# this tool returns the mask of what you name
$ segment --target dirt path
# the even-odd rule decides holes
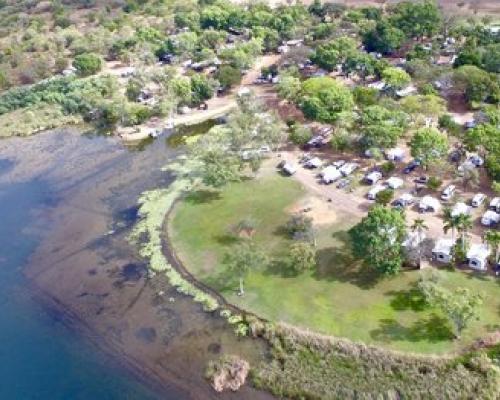
[[[138,141],[147,138],[151,131],[162,128],[173,122],[174,126],[181,125],[191,125],[200,123],[206,120],[216,118],[226,114],[236,107],[236,96],[239,90],[243,87],[253,88],[258,96],[261,91],[259,86],[254,85],[254,81],[260,76],[260,72],[263,67],[269,66],[279,61],[280,55],[274,54],[261,56],[249,72],[243,77],[240,85],[232,90],[226,95],[222,97],[213,97],[206,102],[208,107],[207,110],[202,110],[194,109],[185,114],[177,115],[171,120],[167,118],[158,118],[149,120],[144,124],[137,126],[132,129],[124,129],[118,132],[123,141]]]

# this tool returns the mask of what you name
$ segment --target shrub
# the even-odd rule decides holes
[[[312,133],[310,129],[304,126],[293,126],[289,135],[289,140],[295,144],[299,146],[302,146],[306,144],[312,137]]]
[[[427,188],[431,190],[436,191],[440,188],[442,184],[442,180],[439,178],[435,176],[431,176],[428,181],[427,184]]]
[[[80,76],[89,76],[95,74],[101,70],[103,62],[101,58],[97,55],[92,53],[84,53],[76,56],[73,62],[73,66],[77,71]]]

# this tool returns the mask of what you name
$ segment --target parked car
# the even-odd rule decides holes
[[[486,199],[486,196],[482,193],[477,193],[472,199],[471,203],[472,207],[474,207],[476,208],[482,205]]]
[[[332,165],[337,168],[340,168],[347,163],[346,162],[345,160],[338,160],[334,162],[333,161]]]
[[[393,205],[396,207],[404,208],[414,203],[414,199],[412,195],[409,193],[404,193],[397,199],[393,202]]]
[[[456,189],[455,185],[448,185],[443,191],[441,195],[441,199],[445,201],[449,201],[454,195],[456,191]]]
[[[304,167],[311,169],[313,169],[321,167],[322,163],[322,161],[317,157],[313,157],[304,163]]]
[[[341,173],[345,176],[349,175],[355,171],[358,167],[358,164],[356,163],[346,163],[339,169]]]
[[[417,184],[419,184],[424,185],[428,183],[429,179],[429,177],[425,176],[419,176],[413,181]]]
[[[413,160],[404,168],[403,172],[404,174],[408,174],[412,172],[421,165],[420,161],[416,159],[414,160]]]
[[[479,167],[483,166],[484,162],[484,159],[481,157],[477,155],[471,155],[468,159],[468,161],[472,163],[474,166]]]
[[[346,187],[350,184],[350,179],[346,178],[342,179],[338,182],[337,187],[338,189],[342,189]]]

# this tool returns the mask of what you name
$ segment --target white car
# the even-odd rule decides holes
[[[353,172],[358,168],[358,164],[356,163],[346,163],[339,169],[341,173],[345,176],[349,175]]]
[[[456,191],[456,189],[455,185],[448,185],[443,191],[441,197],[441,199],[445,201],[449,201],[454,195]]]
[[[472,207],[474,207],[476,208],[482,205],[486,199],[486,196],[482,193],[477,193],[473,198],[471,202]]]

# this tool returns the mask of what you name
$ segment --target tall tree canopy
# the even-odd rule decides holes
[[[336,121],[341,113],[351,111],[354,105],[353,97],[349,89],[341,83],[329,77],[321,77],[317,78],[311,78],[305,81],[302,86],[302,96],[300,102],[301,107],[306,117],[320,121],[332,123]]]
[[[364,260],[365,264],[375,269],[379,272],[385,275],[393,275],[398,273],[403,263],[404,257],[402,243],[406,235],[406,226],[404,214],[400,210],[388,208],[380,205],[375,205],[361,221],[349,231],[352,243],[354,255]]]

